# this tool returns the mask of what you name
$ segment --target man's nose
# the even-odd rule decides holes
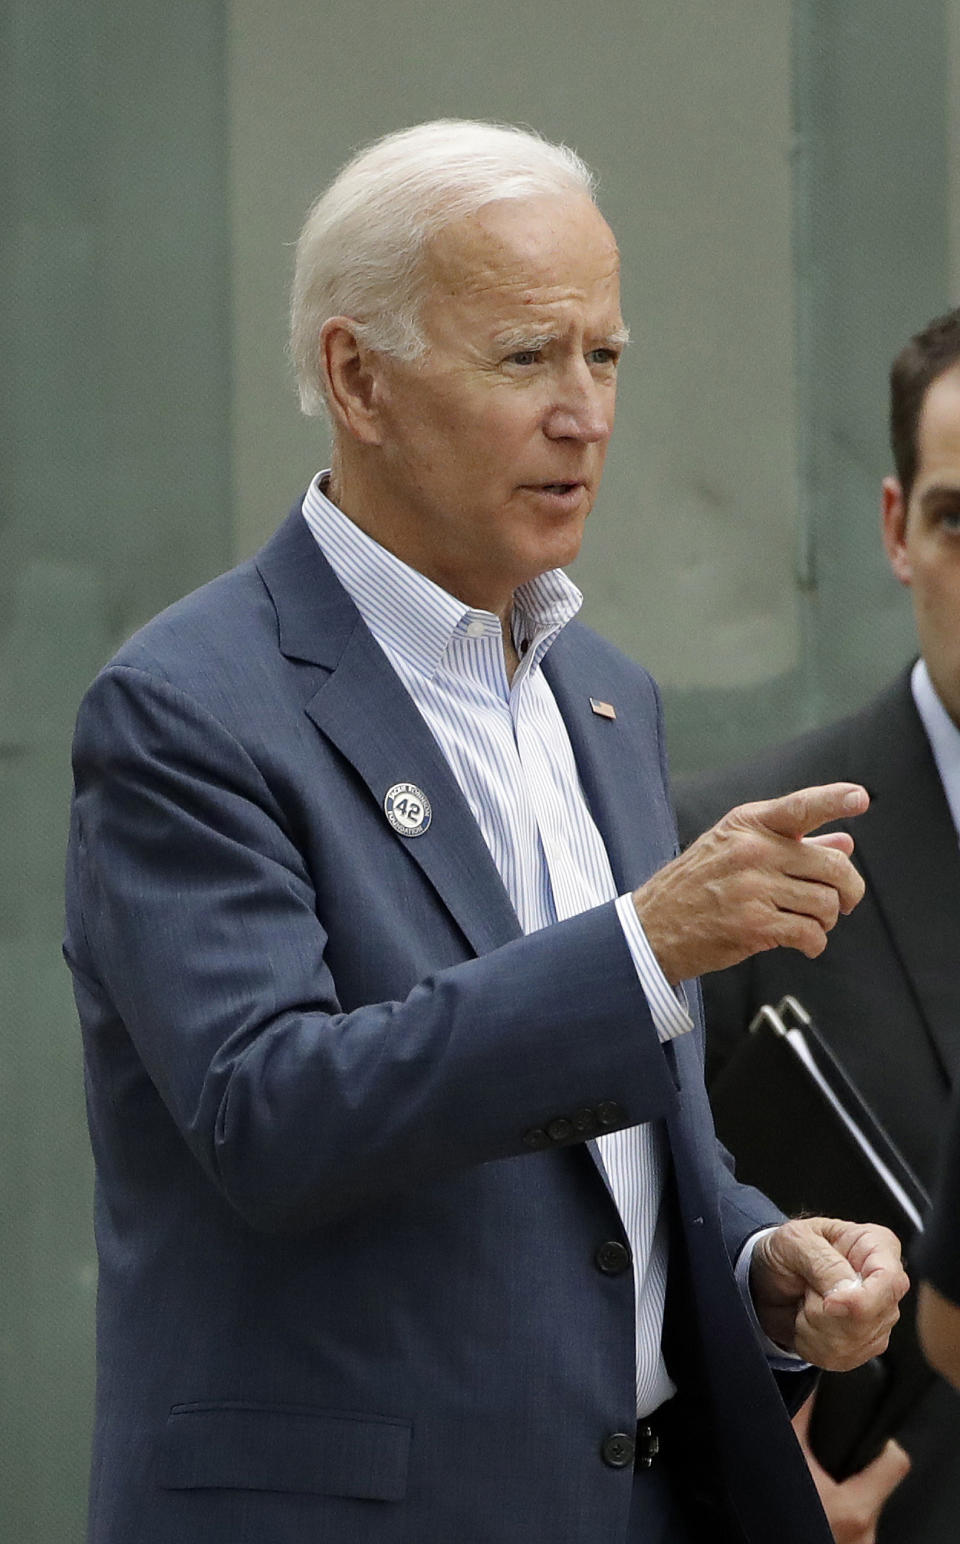
[[[610,384],[597,382],[584,361],[582,368],[566,371],[558,383],[555,396],[547,415],[544,428],[548,437],[554,439],[573,439],[583,443],[594,443],[606,440],[610,436],[613,415]]]

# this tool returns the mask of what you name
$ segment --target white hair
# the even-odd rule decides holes
[[[290,348],[297,373],[302,411],[313,417],[325,411],[324,381],[319,354],[319,333],[327,318],[343,314],[354,320],[358,337],[370,347],[412,361],[426,349],[420,328],[424,247],[431,236],[448,223],[501,199],[574,194],[593,200],[595,178],[575,152],[517,127],[464,120],[437,120],[384,136],[352,158],[309,212],[298,242],[292,295]]]

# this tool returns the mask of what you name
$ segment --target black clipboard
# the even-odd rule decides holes
[[[799,1002],[787,996],[775,1007],[762,1007],[736,1051],[711,1085],[710,1096],[719,1138],[735,1158],[738,1178],[764,1191],[787,1215],[825,1215],[886,1224],[900,1237],[907,1265],[929,1205],[928,1195]],[[848,1373],[822,1373],[810,1424],[809,1443],[818,1460],[838,1481],[859,1470],[878,1453],[934,1379],[917,1343],[912,1295],[905,1300],[885,1354]]]

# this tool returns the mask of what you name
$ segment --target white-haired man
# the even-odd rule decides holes
[[[98,1188],[99,1376],[90,1536],[98,1544],[399,1544],[718,1540],[816,1544],[829,1536],[786,1414],[810,1384],[805,1362],[852,1366],[884,1343],[906,1285],[895,1240],[885,1230],[819,1219],[793,1224],[732,1179],[716,1148],[702,1084],[695,975],[780,943],[815,953],[860,895],[848,837],[802,838],[827,819],[866,807],[864,790],[844,783],[737,811],[676,859],[655,689],[644,672],[571,620],[580,598],[560,569],[576,555],[603,468],[623,343],[616,246],[577,158],[516,129],[452,122],[393,135],[351,161],[311,213],[299,246],[292,335],[305,408],[329,410],[335,458],[256,559],[171,608],[130,641],[92,687],[78,719],[66,941],[83,1024]]]

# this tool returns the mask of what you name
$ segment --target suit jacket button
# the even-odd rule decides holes
[[[598,1123],[596,1111],[590,1107],[584,1107],[575,1113],[573,1120],[574,1129],[578,1136],[585,1137],[591,1136],[598,1129]]]
[[[574,1134],[574,1128],[572,1123],[568,1118],[559,1117],[548,1123],[546,1130],[550,1140],[555,1143],[567,1142]]]
[[[540,1150],[550,1146],[550,1138],[545,1130],[541,1128],[531,1128],[523,1134],[522,1141],[525,1146],[533,1150]]]
[[[633,1464],[635,1452],[635,1439],[626,1433],[618,1432],[610,1435],[603,1441],[602,1450],[603,1461],[609,1466],[616,1469],[626,1468]]]
[[[607,1100],[599,1102],[596,1112],[600,1126],[606,1129],[622,1126],[626,1123],[626,1113],[622,1106],[616,1101]]]
[[[628,1247],[616,1240],[611,1240],[600,1245],[595,1253],[595,1262],[599,1270],[605,1274],[612,1275],[618,1275],[624,1272],[631,1264],[631,1253]]]

